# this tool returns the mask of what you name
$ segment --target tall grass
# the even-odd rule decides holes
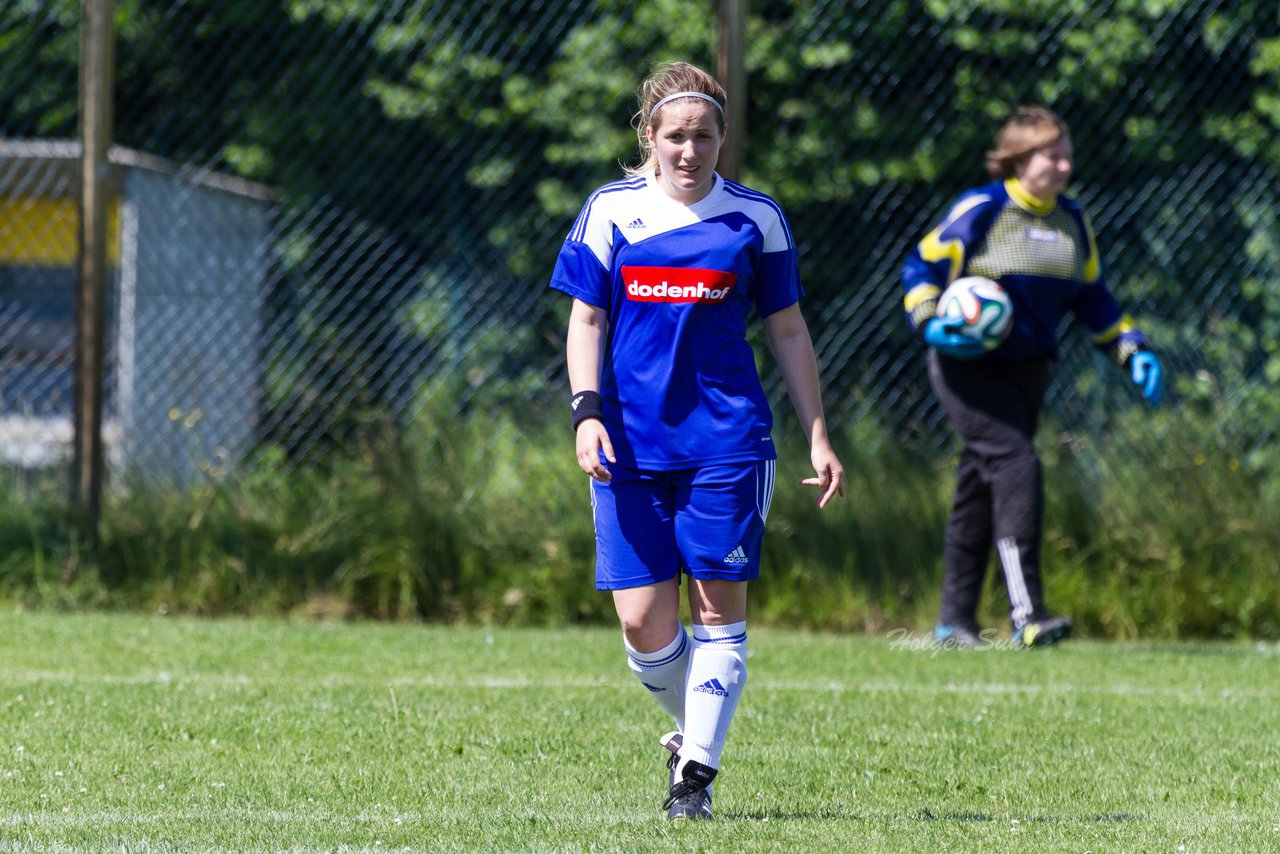
[[[1274,523],[1280,508],[1280,491],[1273,467],[1243,460],[1207,430],[1193,429],[1184,421],[1162,430],[1154,447],[1148,432],[1123,423],[1110,432],[1108,442],[1081,447],[1062,443],[1053,448],[1047,479],[1052,486],[1045,559],[1060,597],[1092,633],[1113,637],[1280,637],[1280,532]]]
[[[136,488],[110,496],[104,515],[99,548],[91,555],[74,533],[59,481],[10,482],[0,490],[0,596],[33,604],[205,614],[303,614],[523,625],[610,622],[611,603],[593,589],[594,539],[587,482],[573,460],[570,434],[563,424],[498,417],[404,430],[386,429],[324,467],[287,471],[278,454],[268,453],[237,476],[176,493]],[[1104,637],[1280,637],[1280,535],[1273,524],[1280,510],[1280,485],[1260,460],[1238,461],[1186,418],[1168,421],[1153,452],[1151,435],[1120,422],[1104,439],[1043,433],[1048,499],[1043,567],[1050,608],[1074,616],[1084,633]],[[942,540],[953,477],[952,460],[910,452],[869,422],[849,426],[836,440],[848,473],[848,495],[819,512],[812,490],[797,483],[809,466],[801,439],[780,433],[780,474],[766,538],[766,567],[753,592],[753,621],[844,632],[927,627],[936,613]],[[998,571],[992,571],[982,614],[985,625],[1004,626],[1008,618]]]

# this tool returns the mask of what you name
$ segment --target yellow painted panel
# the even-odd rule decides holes
[[[22,198],[0,198],[0,264],[12,266],[36,266],[73,267],[77,263],[79,215],[77,201],[70,199]],[[119,257],[119,200],[112,200],[108,206],[108,256],[110,264],[117,265]]]

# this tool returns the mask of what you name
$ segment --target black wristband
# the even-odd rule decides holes
[[[603,421],[603,411],[602,398],[598,392],[591,390],[577,392],[572,398],[570,404],[573,427],[575,431],[583,420],[594,418]]]

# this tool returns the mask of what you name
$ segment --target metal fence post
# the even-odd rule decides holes
[[[114,64],[113,0],[85,0],[82,4],[80,122],[81,150],[79,240],[76,299],[73,505],[82,512],[91,542],[97,544],[101,499],[103,460],[102,432],[106,302],[109,271],[107,254],[108,152],[111,141]]]

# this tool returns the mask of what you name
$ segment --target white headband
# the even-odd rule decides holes
[[[663,98],[656,103],[650,112],[649,119],[651,122],[659,109],[667,103],[676,99],[689,97],[702,99],[711,103],[723,114],[723,109],[716,99],[706,94],[700,92],[686,91],[681,91]]]

